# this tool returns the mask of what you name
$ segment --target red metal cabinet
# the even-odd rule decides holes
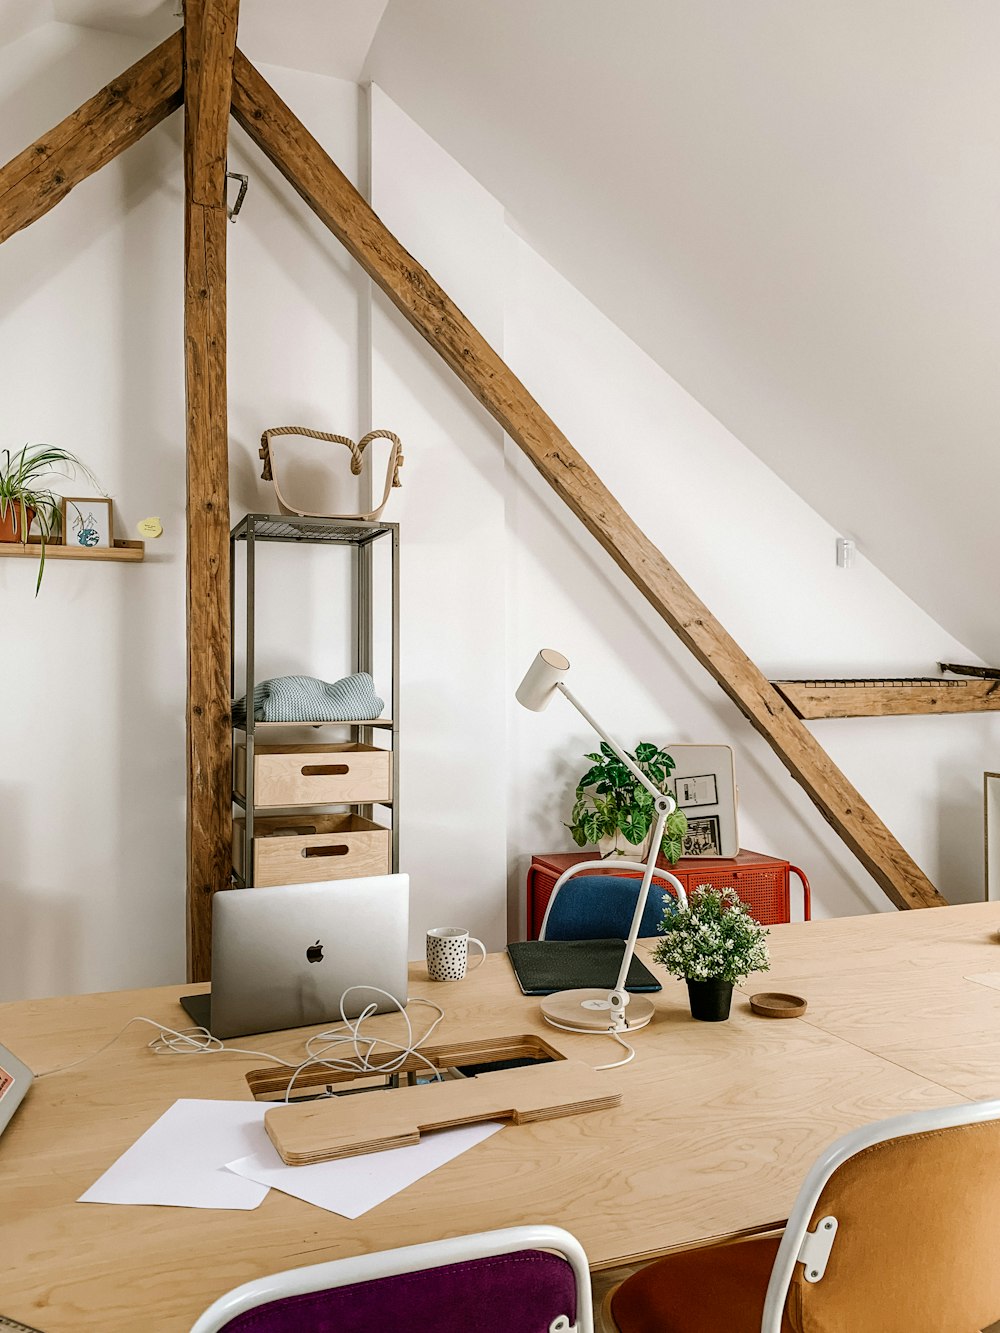
[[[674,868],[661,858],[657,865],[674,874],[688,892],[697,885],[708,884],[718,888],[734,888],[756,919],[766,925],[788,922],[791,918],[790,874],[794,873],[802,883],[804,920],[811,918],[811,894],[808,879],[802,871],[787,861],[742,849],[734,859],[708,858],[682,858]],[[583,853],[546,853],[533,856],[527,875],[527,910],[526,917],[528,937],[534,939],[538,936],[549,898],[558,877],[571,866],[596,858],[596,852]],[[617,870],[612,858],[603,869],[592,873],[607,873],[639,878],[639,872]]]

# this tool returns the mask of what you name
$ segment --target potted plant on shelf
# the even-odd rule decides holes
[[[26,544],[33,525],[39,536],[39,564],[35,595],[39,590],[44,570],[46,546],[58,532],[61,524],[61,496],[42,483],[48,474],[69,477],[81,472],[94,482],[93,473],[70,452],[57,446],[39,444],[24,446],[20,451],[0,450],[0,542]]]
[[[601,857],[634,853],[641,859],[646,855],[655,822],[654,798],[636,779],[607,743],[602,742],[599,752],[586,755],[593,765],[578,783],[570,823],[566,825],[579,847],[597,844]],[[654,743],[641,742],[629,756],[660,791],[665,791],[667,780],[675,765],[670,755]],[[672,865],[681,857],[687,821],[683,811],[676,810],[668,817],[660,851]]]
[[[752,973],[769,969],[769,960],[766,937],[770,932],[752,917],[734,890],[701,885],[692,890],[687,909],[672,903],[665,912],[660,928],[662,936],[653,947],[652,957],[673,975],[687,982],[692,1017],[704,1021],[723,1021],[729,1018],[733,987]]]

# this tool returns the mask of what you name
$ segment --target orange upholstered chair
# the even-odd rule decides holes
[[[605,1313],[619,1333],[978,1333],[1000,1319],[1000,1265],[996,1253],[996,1221],[1000,1214],[1000,1100],[904,1115],[856,1130],[833,1143],[806,1177],[783,1236],[671,1254],[628,1278],[609,1296]]]

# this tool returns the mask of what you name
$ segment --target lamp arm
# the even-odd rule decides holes
[[[554,688],[561,692],[598,734],[610,747],[639,783],[655,798],[664,795],[618,744],[599,724],[579,700],[566,686],[563,682],[559,681]]]
[[[660,794],[658,800],[658,812],[651,845],[624,951],[620,970],[614,989],[609,997],[613,1014],[623,1015],[628,1002],[626,987],[627,976],[635,952],[639,929],[646,904],[667,817],[676,804],[671,797]],[[674,884],[683,896],[684,890],[675,877],[665,872],[660,872]]]
[[[637,781],[654,799],[656,818],[652,840],[623,955],[620,971],[614,988],[608,995],[606,1006],[608,1010],[610,1031],[623,1031],[627,1029],[626,1007],[630,1001],[626,986],[628,972],[635,953],[637,939],[667,819],[676,806],[675,799],[658,788],[595,719],[560,679],[554,686],[577,710],[596,732],[608,745]],[[666,872],[659,872],[672,882],[679,892],[679,900],[685,902],[683,885],[673,876]]]

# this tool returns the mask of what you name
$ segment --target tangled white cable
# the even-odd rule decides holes
[[[440,1071],[420,1050],[444,1017],[444,1010],[438,1005],[421,997],[409,997],[406,1004],[420,1004],[434,1009],[437,1015],[422,1035],[414,1039],[412,1023],[404,1005],[388,992],[373,986],[353,986],[344,991],[340,1001],[342,1026],[315,1034],[304,1042],[307,1058],[302,1061],[290,1061],[267,1052],[227,1045],[200,1026],[177,1030],[144,1016],[134,1016],[104,1045],[68,1064],[44,1071],[35,1077],[42,1078],[75,1068],[106,1051],[133,1023],[142,1022],[156,1028],[157,1034],[147,1045],[156,1054],[202,1054],[229,1053],[254,1056],[293,1071],[285,1095],[287,1102],[295,1083],[307,1068],[317,1066],[337,1072],[392,1074],[398,1072],[410,1057],[416,1057],[440,1080]],[[360,1026],[376,1012],[377,1002],[370,1002],[354,1020],[345,1014],[345,996],[358,989],[377,993],[391,1000],[404,1018],[407,1042],[395,1042],[385,1037],[363,1034]],[[350,1056],[332,1056],[329,1052],[348,1044],[354,1053]],[[373,1064],[372,1056],[380,1048],[394,1054]]]
[[[406,1010],[387,992],[373,986],[353,986],[344,991],[340,1003],[342,1028],[326,1030],[309,1038],[305,1044],[308,1058],[296,1067],[286,1089],[285,1102],[289,1100],[296,1081],[306,1069],[316,1066],[337,1072],[372,1073],[390,1075],[398,1072],[412,1055],[422,1062],[438,1081],[442,1078],[440,1070],[418,1049],[432,1034],[444,1017],[444,1010],[432,1001],[419,997],[409,997],[406,1004],[422,1004],[437,1011],[437,1016],[419,1039],[414,1040],[412,1025]],[[361,1024],[376,1011],[376,1003],[371,1001],[354,1020],[345,1015],[345,998],[353,990],[376,991],[395,1002],[406,1024],[407,1042],[398,1043],[381,1036],[364,1036],[360,1030]],[[378,1047],[397,1052],[395,1056],[372,1063],[372,1056]],[[353,1051],[353,1056],[332,1056],[329,1052],[347,1044]]]

